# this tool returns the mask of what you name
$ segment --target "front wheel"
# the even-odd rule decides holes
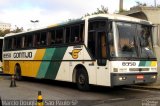
[[[82,69],[78,69],[76,75],[76,81],[78,89],[83,90],[81,91],[85,91],[89,90],[90,86],[89,88],[89,82],[88,75],[86,71],[87,70]]]

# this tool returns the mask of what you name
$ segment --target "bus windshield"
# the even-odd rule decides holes
[[[153,50],[152,32],[152,26],[132,23],[122,22],[115,22],[115,41],[114,39],[115,50],[113,54],[112,52],[112,57],[129,58],[147,58],[147,59],[151,58],[155,58],[155,56]],[[111,51],[113,52],[113,50]]]

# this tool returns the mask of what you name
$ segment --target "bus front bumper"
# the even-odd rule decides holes
[[[136,84],[145,84],[152,83],[156,82],[157,78],[157,73],[135,73],[129,74],[123,73],[125,74],[117,73],[111,73],[111,86],[127,85]]]

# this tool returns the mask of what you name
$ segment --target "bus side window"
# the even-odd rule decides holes
[[[71,28],[71,32],[70,43],[75,43],[79,42],[80,28],[80,26],[78,25],[73,26]]]
[[[33,48],[33,34],[31,34],[27,36],[27,47],[31,48],[32,46]]]
[[[56,42],[55,30],[51,30],[50,34],[51,32],[51,45],[54,45]]]
[[[16,49],[21,49],[22,47],[22,37],[20,36],[21,37],[16,37]]]
[[[16,41],[15,37],[13,38],[12,39],[12,49],[15,49],[16,45]]]
[[[9,50],[12,49],[12,38],[9,38],[5,39],[5,50]]]
[[[66,29],[66,43],[69,43],[69,41],[71,33],[71,29],[72,28],[68,27]]]
[[[79,43],[83,42],[84,28],[84,24],[75,24],[77,25],[67,26],[66,29],[66,41],[64,42],[69,43]]]
[[[56,32],[56,44],[62,44],[64,39],[63,38],[63,28],[59,29],[57,29]]]

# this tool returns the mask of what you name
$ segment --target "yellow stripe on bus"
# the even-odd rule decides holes
[[[23,63],[20,64],[24,66],[22,66],[23,70],[22,68],[23,72],[22,70],[23,73],[21,73],[25,76],[36,77],[37,74],[40,67],[40,65],[42,61],[40,60],[42,60],[45,53],[45,50],[47,49],[37,49],[33,62],[32,60],[30,61],[26,61]]]
[[[35,60],[42,60],[43,57],[45,53],[46,49],[37,49],[34,59]]]
[[[38,49],[36,52],[34,59],[35,61],[31,63],[35,65],[34,66],[32,70],[35,70],[31,73],[29,74],[34,76],[32,77],[36,77],[36,76],[40,67],[42,61],[40,60],[42,60],[45,53],[46,49]]]
[[[152,61],[151,64],[151,66],[157,66],[157,61]]]

